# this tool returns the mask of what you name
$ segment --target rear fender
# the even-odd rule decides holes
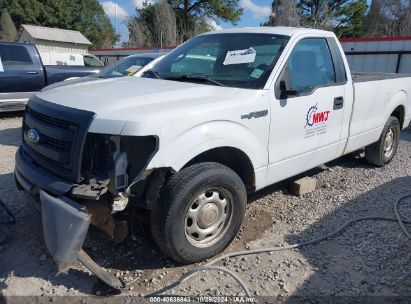
[[[387,107],[386,106],[387,111],[385,114],[385,121],[387,121],[389,117],[394,111],[397,107],[402,106],[403,106],[405,110],[404,117],[410,116],[411,114],[410,112],[411,100],[409,102],[408,99],[409,97],[406,91],[402,90],[400,91],[399,91],[390,98]],[[402,128],[400,129],[407,127],[404,125],[400,127]]]

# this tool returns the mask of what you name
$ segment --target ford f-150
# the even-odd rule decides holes
[[[230,29],[202,34],[187,41],[144,72],[141,78],[129,77],[69,85],[42,92],[31,98],[25,111],[22,128],[23,142],[16,154],[15,176],[18,187],[40,198],[46,246],[59,266],[64,267],[79,259],[92,268],[81,249],[90,222],[118,241],[124,239],[138,206],[151,210],[151,226],[154,239],[166,255],[181,263],[190,263],[204,260],[220,252],[229,245],[238,232],[245,213],[248,194],[354,151],[365,148],[365,160],[377,166],[387,165],[395,156],[401,130],[409,125],[411,118],[411,76],[391,74],[354,74],[350,70],[340,44],[333,33],[319,30],[278,27]],[[100,278],[102,272],[94,270]]]

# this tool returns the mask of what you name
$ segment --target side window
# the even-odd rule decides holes
[[[31,57],[27,50],[24,46],[12,45],[3,45],[0,49],[0,57],[2,61],[3,65],[28,65],[33,64]]]
[[[301,95],[308,94],[318,87],[331,85],[336,83],[336,77],[331,55],[328,45],[325,39],[319,39],[306,39],[301,41],[296,45],[289,58],[286,66],[287,72],[287,87],[292,90],[296,91]]]
[[[96,58],[94,56],[84,55],[83,60],[84,58],[84,66],[89,67],[101,67],[102,65],[102,63]]]

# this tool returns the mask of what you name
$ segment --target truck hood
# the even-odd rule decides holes
[[[75,77],[71,78],[58,82],[51,84],[45,87],[41,90],[42,92],[50,90],[55,88],[74,84],[87,82],[92,81],[100,80],[99,78],[91,76],[87,76],[83,77]]]
[[[136,122],[147,123],[157,119],[163,119],[172,112],[179,111],[192,111],[210,103],[221,102],[236,95],[240,91],[256,91],[202,84],[155,79],[131,77],[108,79],[69,84],[42,92],[37,95],[41,99],[64,106],[90,111],[96,113],[94,120],[90,128],[90,132],[116,134],[120,134],[125,123],[131,119]]]

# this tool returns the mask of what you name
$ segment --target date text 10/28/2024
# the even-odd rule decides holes
[[[239,303],[256,303],[256,299],[251,297],[241,296],[230,296],[232,297],[224,296],[215,297],[211,296],[201,296],[197,297],[181,296],[156,296],[149,298],[149,302],[158,303],[162,302],[173,303],[186,303],[197,302],[204,303],[202,302],[211,303],[226,303],[230,302],[230,303],[234,302]]]

